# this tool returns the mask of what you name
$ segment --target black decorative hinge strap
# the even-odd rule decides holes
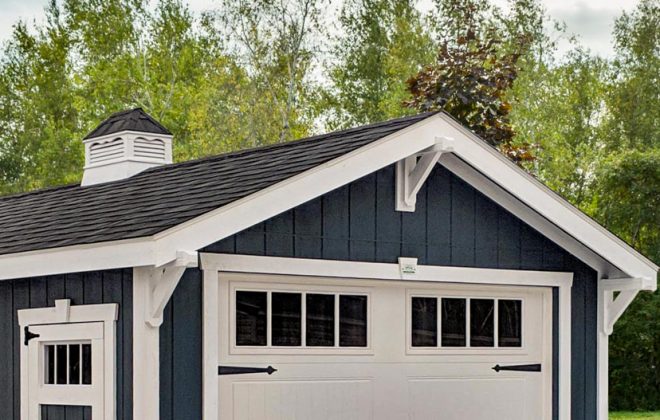
[[[278,370],[269,365],[267,368],[250,367],[224,366],[218,366],[218,375],[234,375],[243,374],[262,373],[266,373],[270,375]]]
[[[505,371],[510,371],[533,372],[541,372],[542,368],[542,364],[535,364],[517,365],[501,366],[498,364],[491,368],[496,372]]]
[[[34,339],[35,338],[40,337],[40,335],[29,331],[29,327],[25,325],[24,330],[24,345],[27,346],[30,340]]]

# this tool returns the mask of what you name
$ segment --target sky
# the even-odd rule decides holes
[[[554,19],[566,23],[569,32],[578,36],[582,45],[586,46],[594,53],[604,57],[609,57],[613,54],[611,33],[613,28],[614,19],[624,10],[631,11],[636,5],[639,0],[542,0],[550,16]],[[14,23],[19,19],[43,21],[43,9],[49,0],[0,0],[0,42],[9,38]],[[191,9],[195,11],[205,10],[213,7],[214,0],[188,0]],[[507,0],[491,0],[496,4],[502,6],[506,5]],[[421,7],[429,7],[431,0],[421,0]],[[568,43],[564,42],[559,45],[560,53],[568,47]]]

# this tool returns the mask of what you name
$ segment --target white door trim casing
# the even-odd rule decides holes
[[[102,323],[103,351],[103,393],[101,397],[103,405],[103,420],[114,420],[116,416],[116,322],[118,318],[118,304],[71,305],[69,299],[55,300],[55,307],[23,309],[17,311],[18,321],[20,329],[20,378],[21,420],[28,420],[30,411],[29,384],[29,361],[28,346],[24,345],[25,335],[25,327],[41,325],[53,325],[93,323],[97,322]],[[67,405],[64,401],[61,405]]]
[[[402,274],[399,264],[358,262],[223,254],[200,253],[200,267],[204,272],[203,291],[203,420],[218,420],[220,413],[217,399],[219,390],[217,371],[219,330],[218,272],[228,272],[363,279],[386,280],[401,280],[474,284],[517,285],[555,287],[559,288],[559,414],[559,420],[570,420],[571,406],[571,290],[574,273],[533,271],[529,270],[511,270],[419,265],[415,274]]]

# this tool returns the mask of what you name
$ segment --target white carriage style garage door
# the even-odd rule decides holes
[[[384,281],[272,276],[221,273],[218,291],[220,306],[219,333],[219,402],[221,419],[250,420],[326,420],[473,419],[522,420],[551,418],[552,380],[552,295],[551,288],[396,281]]]

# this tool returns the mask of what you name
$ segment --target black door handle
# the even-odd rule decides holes
[[[243,374],[262,373],[266,373],[270,375],[278,370],[271,366],[265,367],[267,368],[249,367],[223,366],[218,366],[218,375],[234,375]]]
[[[533,364],[519,365],[501,366],[498,364],[491,368],[496,372],[505,371],[512,371],[535,372],[541,372],[542,368],[542,364]]]

